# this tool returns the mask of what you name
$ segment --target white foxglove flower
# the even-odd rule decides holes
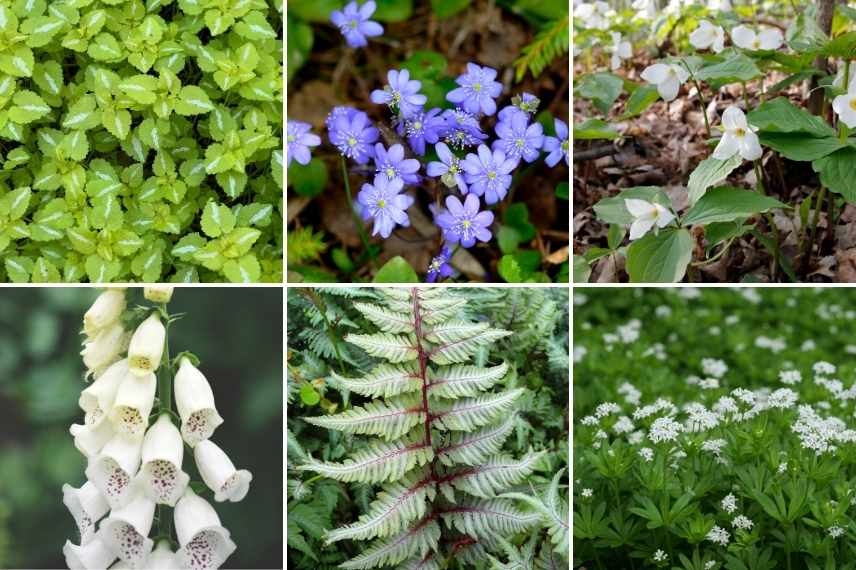
[[[784,40],[782,32],[776,28],[766,29],[757,34],[754,29],[741,25],[734,28],[731,32],[731,36],[734,44],[741,48],[752,51],[763,50],[776,50],[783,44]]]
[[[248,470],[236,470],[235,466],[223,450],[209,439],[198,443],[194,450],[195,461],[200,474],[205,483],[215,494],[215,500],[221,502],[228,500],[232,502],[241,501],[247,494],[253,476]]]
[[[148,419],[152,409],[157,386],[157,380],[153,372],[140,377],[128,373],[118,389],[113,407],[109,415],[109,419],[113,424],[116,431],[135,438],[142,438],[148,425]]]
[[[841,121],[846,124],[848,128],[852,128],[856,127],[856,81],[851,81],[848,92],[834,98],[832,106]]]
[[[82,392],[79,398],[79,405],[85,414],[85,423],[90,426],[99,423],[107,414],[113,406],[119,386],[128,374],[127,359],[122,359],[109,367],[86,388]]]
[[[611,59],[611,69],[616,70],[620,68],[623,59],[628,59],[632,57],[632,47],[629,41],[622,41],[620,32],[612,32],[612,40],[613,44],[610,50],[612,54]]]
[[[106,546],[117,556],[133,568],[142,568],[153,547],[153,541],[147,537],[152,526],[155,509],[155,503],[143,493],[137,492],[133,499],[124,507],[112,510],[109,516],[100,526],[99,533]]]
[[[184,452],[182,438],[180,433],[167,414],[162,414],[146,433],[142,448],[142,465],[138,478],[139,485],[149,497],[157,503],[175,506],[176,501],[182,496],[189,482],[189,475],[181,470]]]
[[[209,503],[197,495],[188,487],[176,506],[174,513],[174,521],[179,543],[181,547],[175,555],[183,568],[198,569],[219,568],[236,548],[228,530],[223,527],[215,510]]]
[[[107,417],[102,417],[97,423],[80,425],[81,424],[73,424],[69,430],[74,439],[75,446],[85,457],[90,458],[99,454],[104,446],[116,435],[112,423],[105,418]]]
[[[689,39],[690,43],[696,48],[701,50],[710,48],[716,53],[720,53],[724,48],[724,29],[720,26],[715,26],[708,21],[702,20],[697,28],[690,34]]]
[[[657,86],[658,92],[663,99],[668,102],[673,100],[677,97],[680,87],[689,77],[688,71],[679,65],[675,64],[668,64],[658,63],[647,67],[641,74],[641,78],[649,83]]]
[[[141,460],[141,454],[142,440],[128,437],[118,433],[107,443],[98,455],[90,458],[85,472],[87,477],[99,490],[103,495],[112,509],[120,508],[126,505],[132,497],[132,488],[131,483],[139,468]]]
[[[159,286],[150,286],[144,288],[144,298],[150,301],[161,304],[166,304],[171,300],[174,290],[174,286],[157,285]]]
[[[95,536],[95,524],[109,511],[109,506],[99,490],[90,482],[88,481],[79,488],[75,488],[65,483],[62,488],[63,494],[63,502],[74,518],[81,536],[80,545],[87,545]]]
[[[144,567],[148,570],[180,570],[181,566],[179,564],[175,553],[172,552],[169,542],[163,540],[158,542],[154,550],[149,556]]]
[[[93,337],[84,342],[84,347],[81,353],[85,365],[89,372],[97,377],[109,366],[120,359],[120,354],[126,346],[126,335],[121,323],[117,321],[100,331]]]
[[[743,111],[735,106],[731,106],[723,112],[722,123],[724,133],[712,156],[719,160],[726,160],[738,153],[746,160],[753,161],[761,157],[763,152],[756,134],[757,128],[750,126]]]
[[[101,293],[90,308],[84,315],[84,331],[87,336],[94,336],[100,331],[117,322],[126,308],[125,291],[123,288],[110,288]]]
[[[212,390],[205,376],[192,364],[188,358],[181,358],[179,369],[174,380],[175,402],[182,421],[181,432],[185,442],[193,448],[198,442],[209,438],[215,430],[223,421],[216,409]]]
[[[630,228],[629,240],[635,240],[642,237],[655,226],[661,228],[667,226],[675,217],[668,209],[659,204],[637,199],[625,199],[625,205],[628,211],[634,218],[634,220]]]
[[[134,374],[140,376],[153,372],[158,368],[163,354],[166,331],[157,312],[153,312],[146,320],[141,323],[133,334],[128,350],[128,359],[130,371]]]
[[[67,540],[63,548],[63,552],[67,566],[72,570],[102,570],[106,568],[116,559],[116,555],[111,551],[100,537],[96,536],[94,539],[83,545],[77,546]]]

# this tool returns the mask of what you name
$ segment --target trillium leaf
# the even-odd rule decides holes
[[[213,110],[214,106],[206,92],[197,86],[186,86],[181,89],[179,97],[175,104],[175,111],[180,114],[186,116],[197,115],[207,113]]]
[[[20,124],[26,124],[38,120],[51,112],[51,109],[39,95],[31,91],[26,90],[17,92],[13,98],[13,105],[9,111],[9,119]]]
[[[787,208],[788,206],[771,197],[765,196],[753,191],[727,186],[710,189],[687,213],[682,220],[682,225],[705,224],[716,222],[729,222],[740,219],[744,219],[752,215],[763,213],[775,208]]]
[[[642,238],[633,242],[627,249],[627,270],[632,282],[671,283],[681,281],[685,275],[687,267],[692,258],[694,241],[688,231],[683,229],[660,230],[659,234],[649,233]]]
[[[812,169],[819,174],[821,183],[831,191],[841,195],[850,203],[856,203],[856,187],[853,175],[856,162],[856,149],[849,146],[812,162]]]
[[[695,204],[704,194],[707,189],[716,184],[723,181],[731,172],[743,163],[743,158],[737,153],[727,160],[721,160],[711,157],[702,161],[690,175],[687,188],[689,196],[690,205]]]

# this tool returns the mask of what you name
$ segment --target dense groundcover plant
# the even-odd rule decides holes
[[[574,93],[581,102],[574,125],[574,137],[578,144],[578,180],[586,196],[576,210],[581,217],[589,205],[595,236],[573,261],[577,281],[586,281],[597,264],[602,279],[659,282],[711,279],[736,280],[750,272],[768,281],[800,281],[819,274],[849,281],[841,251],[852,247],[847,240],[838,240],[836,226],[848,222],[844,209],[856,200],[849,174],[856,157],[854,99],[856,88],[851,62],[856,44],[856,11],[841,2],[743,2],[739,1],[669,2],[663,11],[654,0],[640,0],[631,7],[624,2],[582,2],[577,9],[575,47],[580,56]],[[682,149],[663,177],[669,184],[633,184],[634,176],[622,179],[623,170],[599,172],[599,167],[617,163],[603,157],[618,154],[624,137],[637,137],[641,143],[638,157],[656,169],[660,160],[644,131],[659,131],[663,123],[670,123]],[[837,274],[829,269],[844,265]],[[696,134],[682,137],[688,129]]]
[[[443,289],[325,290],[296,290],[290,305],[296,320],[315,322],[316,326],[295,335],[294,347],[306,346],[289,366],[289,410],[299,402],[310,414],[297,413],[289,422],[289,563],[301,569],[321,562],[343,568],[566,568],[569,544],[566,500],[561,492],[566,456],[563,414],[555,409],[560,403],[546,383],[556,379],[556,389],[566,390],[567,350],[561,328],[566,298],[541,292],[505,294],[455,293]],[[523,355],[530,355],[528,374],[519,368]],[[353,316],[344,317],[343,300],[353,305]]]
[[[574,312],[575,460],[573,501],[575,566],[591,568],[756,569],[789,568],[853,568],[856,497],[853,493],[856,433],[853,409],[854,389],[852,291],[794,289],[704,289],[624,291],[605,289],[576,295]]]
[[[262,0],[95,0],[18,0],[0,3],[0,134],[3,144],[3,172],[0,187],[0,280],[17,282],[76,281],[281,281],[281,182],[282,74],[281,3]]]
[[[62,549],[68,568],[102,570],[118,559],[117,567],[158,569],[179,568],[206,569],[219,568],[237,547],[210,502],[241,501],[247,495],[252,477],[250,471],[236,469],[226,453],[210,439],[224,420],[217,412],[212,387],[198,367],[200,361],[189,351],[170,358],[169,325],[182,316],[169,314],[167,307],[174,290],[170,286],[145,287],[144,298],[155,306],[127,307],[126,290],[110,288],[102,293],[83,317],[84,349],[81,353],[91,382],[82,391],[78,402],[85,415],[83,424],[73,424],[70,429],[76,448],[87,458],[86,481],[79,487],[63,485],[63,501],[80,529],[79,545],[69,540]],[[192,455],[200,481],[193,480],[184,469],[185,446]]]

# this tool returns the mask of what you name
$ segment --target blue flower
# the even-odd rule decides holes
[[[373,184],[365,183],[358,195],[357,199],[362,209],[361,213],[363,220],[374,219],[373,235],[379,234],[384,238],[388,238],[397,224],[408,228],[410,222],[405,210],[413,204],[414,200],[411,196],[400,193],[403,188],[403,181],[399,178],[389,179],[385,176],[379,175],[374,178]]]
[[[383,26],[369,19],[376,9],[376,2],[370,0],[359,7],[355,0],[346,5],[343,11],[336,10],[332,12],[330,18],[333,24],[337,26],[345,38],[350,47],[364,47],[368,44],[366,37],[379,36],[383,34]]]
[[[460,108],[445,110],[442,115],[446,123],[445,140],[451,145],[457,148],[462,148],[477,145],[488,138],[488,137],[481,129],[478,119],[472,114]]]
[[[544,140],[543,149],[549,153],[545,160],[546,164],[551,167],[555,166],[564,156],[565,165],[569,165],[569,143],[568,139],[569,131],[568,125],[559,119],[555,119],[554,124],[557,137],[549,136],[545,136]]]
[[[456,81],[460,86],[447,94],[446,99],[456,104],[460,104],[465,110],[471,113],[481,112],[489,116],[496,112],[496,106],[494,99],[500,95],[502,90],[501,83],[494,81],[497,74],[496,70],[488,67],[481,67],[472,63],[467,63],[467,73],[459,76]]]
[[[339,111],[329,132],[330,142],[338,148],[341,154],[356,161],[360,164],[366,164],[374,155],[372,144],[379,138],[379,131],[373,126],[365,113],[355,110]]]
[[[406,136],[409,145],[413,152],[421,156],[425,154],[426,143],[431,144],[435,144],[445,133],[447,128],[445,119],[440,115],[441,109],[437,108],[433,108],[426,112],[420,110],[411,117],[403,121],[397,122],[397,131],[400,136]]]
[[[484,195],[486,204],[493,204],[504,198],[511,184],[512,178],[510,174],[517,165],[518,160],[511,158],[507,158],[502,150],[490,151],[486,145],[479,145],[478,150],[478,155],[471,153],[460,163],[466,173],[465,179],[469,187],[469,191],[480,196]]]
[[[528,124],[528,117],[523,111],[512,115],[510,120],[498,122],[495,128],[497,134],[500,138],[492,143],[493,150],[503,150],[507,158],[523,159],[527,162],[533,162],[538,158],[544,142],[543,129],[540,123]]]
[[[286,151],[287,161],[287,166],[291,165],[292,156],[299,164],[306,165],[311,161],[310,147],[318,146],[321,142],[320,137],[309,132],[311,125],[298,121],[289,120],[287,123],[287,147]]]
[[[480,201],[474,194],[468,194],[463,204],[456,196],[448,196],[445,201],[447,209],[439,214],[436,219],[436,223],[443,231],[444,238],[450,243],[459,243],[466,248],[473,246],[477,240],[484,242],[489,241],[492,235],[488,228],[493,223],[494,217],[493,213],[488,211],[479,212]]]
[[[334,129],[335,122],[340,116],[344,116],[350,121],[355,115],[360,114],[364,115],[367,122],[368,122],[368,115],[361,111],[352,107],[346,106],[336,106],[330,112],[325,120],[325,124],[329,131]]]
[[[416,113],[422,110],[422,106],[427,102],[427,96],[417,93],[421,87],[421,82],[417,80],[411,80],[407,68],[400,71],[392,70],[388,71],[388,85],[382,90],[373,90],[370,96],[373,103],[380,104],[387,104],[391,109],[399,111],[404,118],[410,118]]]
[[[438,156],[442,162],[433,161],[428,163],[426,171],[429,176],[436,177],[440,177],[446,186],[451,187],[457,185],[462,194],[466,194],[468,189],[462,174],[462,169],[460,165],[460,160],[453,154],[445,143],[439,142],[435,147]]]
[[[450,277],[453,273],[453,269],[449,262],[452,256],[452,250],[447,246],[443,246],[439,255],[433,258],[428,267],[427,277],[426,282],[431,283],[436,282],[438,278],[445,278]]]
[[[404,159],[404,147],[400,144],[392,145],[387,151],[381,142],[375,145],[375,163],[377,174],[391,180],[397,178],[408,184],[414,184],[419,182],[419,176],[416,174],[420,167],[419,161],[415,159]]]
[[[537,112],[540,101],[537,97],[524,91],[523,95],[512,97],[512,105],[507,106],[500,110],[498,117],[500,121],[506,121],[516,114],[525,114],[527,118]]]

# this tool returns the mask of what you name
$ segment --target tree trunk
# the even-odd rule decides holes
[[[836,3],[835,0],[816,0],[817,11],[816,15],[818,27],[827,35],[831,34],[832,21]],[[809,109],[812,114],[821,115],[823,108],[823,103],[825,94],[823,89],[818,88],[819,77],[813,76],[810,83],[811,89],[811,93],[809,103]],[[824,72],[828,72],[827,61],[826,57],[818,56],[814,62],[814,67]]]

